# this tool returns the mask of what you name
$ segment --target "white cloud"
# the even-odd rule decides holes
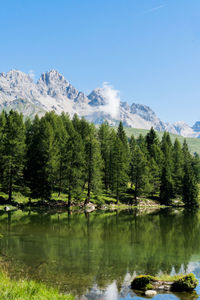
[[[109,83],[105,82],[103,83],[102,94],[105,99],[106,104],[102,107],[102,110],[105,112],[110,114],[112,118],[117,119],[120,117],[120,100],[119,91],[114,89]]]

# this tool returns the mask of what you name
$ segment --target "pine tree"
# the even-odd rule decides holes
[[[68,207],[70,207],[72,198],[79,198],[80,195],[82,191],[83,181],[84,158],[84,149],[83,145],[82,140],[79,134],[74,130],[69,134],[69,138],[67,139],[67,143],[65,143],[65,150],[66,150],[62,158],[63,160],[64,171],[63,172],[63,183],[67,192],[68,196]]]
[[[119,200],[122,193],[126,190],[128,182],[128,161],[126,148],[121,140],[118,135],[116,136],[113,132],[112,137],[112,141],[110,160],[110,183],[112,192],[115,193],[117,200],[117,204]]]
[[[4,168],[3,167],[3,153],[4,149],[3,144],[5,131],[6,119],[6,114],[4,111],[0,113],[0,187],[3,182],[3,172]]]
[[[172,176],[173,172],[173,168],[172,149],[172,145],[171,140],[169,135],[170,134],[165,132],[162,138],[161,145],[161,147],[163,155],[162,169],[161,174],[160,193],[160,197],[161,203],[165,205],[169,205],[171,202],[172,197],[173,199],[174,189],[173,191],[174,185],[173,178]]]
[[[191,207],[198,206],[198,191],[197,178],[196,178],[194,169],[192,163],[193,159],[189,151],[188,146],[186,141],[185,139],[183,145],[182,149],[184,160],[183,170],[184,174],[182,182],[182,197],[183,201],[186,206]]]
[[[103,173],[103,179],[105,190],[108,191],[109,186],[109,182],[110,174],[109,176],[110,164],[110,157],[111,145],[110,147],[111,142],[110,133],[110,129],[108,123],[102,123],[99,129],[98,135],[100,143],[101,153],[101,155],[103,163],[102,169]]]
[[[133,173],[134,175],[133,169],[134,165],[133,163],[135,151],[136,145],[136,141],[133,135],[132,135],[129,142],[129,154],[130,156],[129,161],[130,159],[129,164],[129,176],[131,184],[131,189],[133,186],[134,180]]]
[[[183,171],[183,154],[181,148],[180,141],[179,143],[178,139],[175,139],[175,140],[172,153],[173,165],[173,171],[172,175],[174,184],[174,196],[180,196],[182,193],[182,189]]]
[[[192,161],[192,165],[196,179],[199,184],[200,182],[200,158],[198,154],[196,153],[194,153],[194,156]]]
[[[3,172],[2,176],[3,190],[8,193],[8,201],[11,202],[12,200],[13,185],[22,185],[23,172],[24,166],[25,144],[25,129],[23,121],[23,115],[11,110],[9,114],[5,114],[6,123],[5,121],[4,126],[3,130],[2,135],[2,142],[1,146],[2,156],[2,162]]]
[[[44,200],[50,199],[53,187],[55,176],[56,165],[57,159],[57,147],[54,147],[55,138],[55,134],[53,128],[51,124],[45,116],[40,119],[36,116],[27,136],[27,156],[26,177],[27,183],[30,188],[31,192],[31,196],[34,198],[40,198]]]
[[[173,196],[173,182],[171,170],[170,166],[167,159],[165,159],[164,164],[162,170],[161,178],[160,193],[160,197],[161,203],[165,205],[169,205],[171,204],[171,200]]]
[[[96,131],[95,127],[91,124],[89,128],[89,133],[87,136],[85,135],[87,131],[84,132],[85,133],[84,135],[82,130],[83,137],[85,137],[84,141],[85,147],[85,168],[84,172],[85,176],[85,180],[87,184],[87,195],[85,201],[85,205],[90,202],[91,194],[92,191],[97,197],[99,195],[101,188],[101,181],[102,173],[101,175],[102,167],[102,161],[100,151],[100,146],[96,136]],[[86,127],[84,128],[87,130]]]
[[[134,191],[135,203],[137,206],[138,202],[137,199],[141,194],[149,191],[149,170],[147,161],[145,155],[141,150],[140,147],[136,146],[135,150],[131,159],[131,167],[132,173],[131,175],[132,181],[134,185]]]
[[[123,126],[122,122],[120,121],[118,128],[117,133],[118,138],[120,139],[123,145],[127,152],[128,152],[128,140],[124,129]]]
[[[198,190],[197,181],[190,160],[186,160],[184,163],[184,173],[182,185],[182,197],[183,201],[186,206],[191,207],[198,206]]]
[[[157,135],[154,129],[153,128],[152,126],[150,130],[147,134],[146,137],[146,143],[148,152],[150,157],[151,157],[155,159],[154,147],[156,144],[157,146],[159,141]]]

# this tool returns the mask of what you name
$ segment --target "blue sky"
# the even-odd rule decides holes
[[[192,125],[195,121],[200,120],[200,0],[56,0],[0,0],[0,72],[6,72],[12,69],[19,69],[25,72],[34,71],[36,80],[44,72],[51,69],[57,69],[78,89],[86,93],[99,86],[105,81],[110,83],[116,89],[120,91],[121,99],[130,103],[134,102],[149,105],[163,121],[173,122],[183,120]]]

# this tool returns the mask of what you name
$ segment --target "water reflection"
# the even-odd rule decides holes
[[[130,281],[133,274],[150,274],[155,275],[161,272],[166,273],[175,273],[193,271],[199,278],[200,270],[200,215],[198,211],[163,210],[146,215],[142,215],[136,210],[128,211],[84,214],[66,213],[59,214],[24,212],[3,213],[0,217],[0,232],[5,236],[0,241],[0,252],[7,262],[11,274],[19,277],[24,276],[45,282],[50,285],[58,286],[61,291],[74,293],[80,299],[127,299],[140,299],[129,288]],[[162,299],[167,295],[161,295],[154,299]],[[174,295],[169,295],[167,299],[176,299]]]

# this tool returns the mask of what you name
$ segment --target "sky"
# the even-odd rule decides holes
[[[120,99],[130,104],[134,102],[150,106],[162,121],[169,122],[184,121],[191,125],[200,119],[200,0],[194,0],[47,0],[0,0],[0,72],[6,72],[12,69],[18,69],[32,75],[37,80],[41,74],[51,69],[55,69],[65,76],[67,80],[79,90],[89,94],[94,88],[102,86],[103,82],[107,82],[120,92]]]

